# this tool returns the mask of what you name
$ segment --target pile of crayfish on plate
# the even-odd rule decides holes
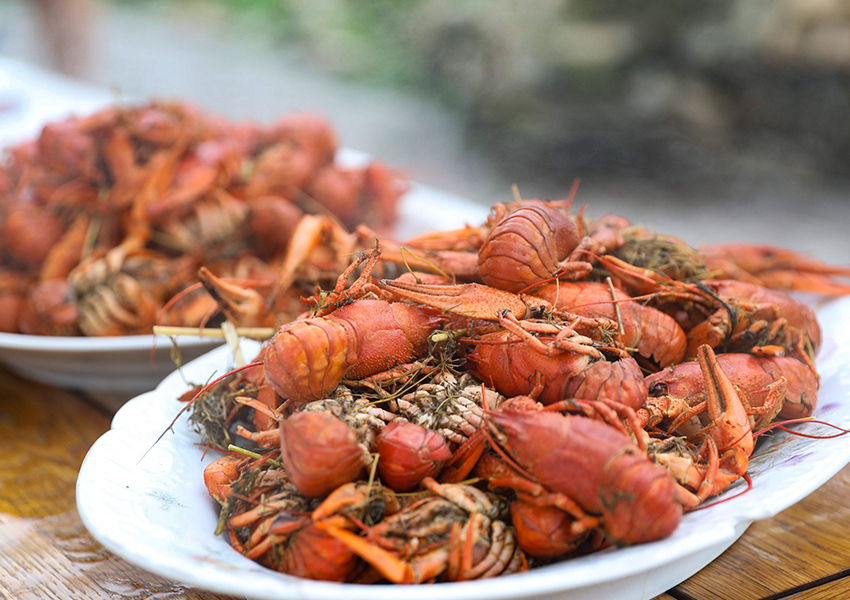
[[[37,138],[11,147],[0,158],[0,332],[53,336],[114,336],[148,334],[156,323],[198,327],[216,304],[196,280],[200,266],[213,276],[258,281],[280,288],[274,312],[290,320],[302,310],[299,286],[321,284],[327,275],[332,282],[346,265],[344,249],[330,258],[312,257],[313,274],[303,271],[305,239],[329,249],[340,231],[362,222],[384,231],[395,221],[397,203],[409,187],[406,178],[377,159],[339,164],[337,134],[324,116],[307,113],[285,114],[267,126],[228,120],[207,114],[187,103],[174,101],[110,106],[96,113],[47,123]],[[288,276],[298,268],[302,272],[294,286]]]
[[[741,244],[694,248],[675,237],[658,234],[611,214],[592,221],[566,201],[517,200],[494,206],[485,224],[425,234],[400,243],[361,227],[351,234],[364,244],[330,290],[316,290],[300,318],[278,325],[255,359],[180,397],[204,444],[225,452],[203,471],[208,493],[222,505],[218,527],[238,552],[270,568],[299,577],[355,583],[426,583],[467,580],[514,573],[597,551],[660,540],[675,531],[683,515],[744,477],[759,433],[812,414],[820,381],[813,361],[822,337],[814,310],[782,289],[836,296],[850,292],[842,280],[850,271],[781,248]],[[253,326],[270,319],[262,290],[209,278],[205,284],[235,326]]]

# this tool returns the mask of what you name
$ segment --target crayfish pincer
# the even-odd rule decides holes
[[[601,527],[609,538],[618,545],[628,545],[658,540],[671,534],[679,524],[683,511],[677,483],[667,470],[653,463],[623,434],[603,423],[583,417],[566,415],[546,410],[498,410],[487,414],[488,425],[493,439],[514,468],[528,478],[497,482],[516,488],[521,499],[528,498],[538,505],[542,500],[565,510],[576,520],[575,527]]]

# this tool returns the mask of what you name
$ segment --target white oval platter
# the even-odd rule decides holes
[[[175,399],[189,388],[186,381],[205,382],[230,368],[230,352],[221,346],[166,378],[157,388],[130,401],[116,415],[111,429],[94,444],[82,465],[77,484],[77,507],[88,530],[107,548],[132,563],[160,575],[207,590],[258,600],[397,600],[401,593],[397,586],[363,586],[302,580],[266,569],[234,551],[223,536],[214,536],[219,506],[209,498],[203,483],[202,469],[215,458],[197,446],[198,438],[182,415],[173,429],[146,453],[183,406]],[[749,468],[754,487],[750,492],[715,506],[689,513],[672,536],[658,542],[620,549],[612,549],[520,574],[488,580],[423,586],[405,586],[402,596],[407,600],[430,600],[436,595],[447,600],[544,599],[646,600],[661,593],[694,574],[730,546],[754,520],[769,518],[807,496],[850,461],[850,436],[816,440],[779,433],[761,441]],[[818,314],[826,336],[817,360],[822,382],[815,416],[847,429],[850,425],[850,297],[823,305]],[[821,424],[795,426],[811,433],[833,433]],[[245,358],[254,357],[260,345],[245,341],[243,347]],[[741,491],[744,482],[737,483],[725,495]]]

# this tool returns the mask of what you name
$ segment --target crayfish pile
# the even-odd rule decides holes
[[[815,409],[819,383],[814,361],[821,334],[814,312],[779,286],[836,296],[850,291],[838,278],[850,272],[776,247],[741,245],[695,249],[675,237],[658,235],[612,214],[592,222],[566,202],[519,201],[495,207],[481,226],[427,234],[402,243],[371,237],[373,250],[364,249],[339,277],[335,287],[308,298],[313,309],[279,328],[254,361],[209,385],[189,391],[191,418],[207,444],[227,453],[204,470],[209,494],[222,504],[219,526],[237,551],[273,569],[301,577],[360,583],[422,583],[466,580],[512,573],[596,551],[662,539],[676,529],[683,515],[745,476],[758,433],[772,422],[806,417]],[[210,289],[226,305],[248,293],[231,282],[212,282]],[[374,232],[359,227],[364,244]]]
[[[207,292],[193,292],[201,265],[213,276],[245,280],[274,291],[273,313],[286,322],[300,312],[299,285],[331,285],[346,263],[348,229],[362,222],[386,231],[395,219],[397,201],[407,189],[408,182],[378,160],[354,169],[336,165],[337,136],[325,118],[311,114],[289,114],[264,127],[248,122],[233,122],[207,115],[185,103],[152,103],[140,106],[113,106],[86,117],[73,117],[47,124],[38,138],[7,150],[0,166],[0,332],[58,336],[104,336],[149,334],[156,322],[198,327],[217,306]],[[313,252],[309,264],[300,252],[317,244],[326,250],[323,256]]]

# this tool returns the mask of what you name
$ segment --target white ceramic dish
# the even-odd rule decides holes
[[[104,404],[116,408],[130,398],[146,391],[175,369],[175,363],[172,359],[173,343],[167,336],[142,335],[101,338],[37,336],[29,335],[0,333],[0,360],[11,370],[27,378],[60,387],[82,391]],[[222,339],[185,336],[177,339],[181,362],[185,364],[223,343]]]
[[[209,498],[203,484],[202,470],[214,457],[203,458],[197,435],[190,430],[184,414],[170,433],[144,455],[182,407],[175,399],[188,388],[179,374],[172,374],[155,389],[127,403],[116,415],[111,429],[94,444],[82,465],[77,484],[77,507],[87,528],[104,546],[136,565],[166,577],[212,591],[261,600],[396,600],[401,592],[396,586],[364,586],[307,581],[267,570],[234,551],[223,537],[214,535],[219,506]],[[753,521],[770,517],[807,496],[850,461],[850,436],[826,440],[814,440],[781,433],[762,441],[749,469],[755,487],[746,494],[719,505],[687,514],[672,536],[659,542],[604,552],[521,574],[483,581],[408,587],[402,591],[406,600],[430,600],[436,594],[445,599],[468,600],[531,598],[644,600],[666,591],[702,568],[732,544]],[[850,424],[850,346],[846,342],[850,333],[850,297],[823,306],[818,313],[827,336],[817,361],[822,378],[817,416],[846,429]],[[206,381],[215,373],[223,373],[229,366],[229,350],[220,347],[185,367],[184,375],[195,382]],[[245,358],[254,357],[260,345],[244,342]],[[814,424],[802,426],[808,431],[832,431]],[[739,483],[726,494],[738,492],[744,483]]]
[[[14,371],[33,380],[82,391],[111,408],[116,408],[132,397],[152,389],[169,373],[176,368],[171,358],[172,341],[166,336],[156,336],[156,348],[153,364],[150,359],[155,337],[151,335],[98,338],[77,337],[69,338],[0,333],[0,361]],[[467,223],[475,224],[485,221],[488,208],[429,187],[414,185],[402,199],[396,237],[401,240],[429,230],[460,227]],[[179,337],[178,341],[183,364],[223,343],[221,339],[211,338]],[[350,164],[362,161],[365,155],[350,150],[342,150],[339,161]]]

